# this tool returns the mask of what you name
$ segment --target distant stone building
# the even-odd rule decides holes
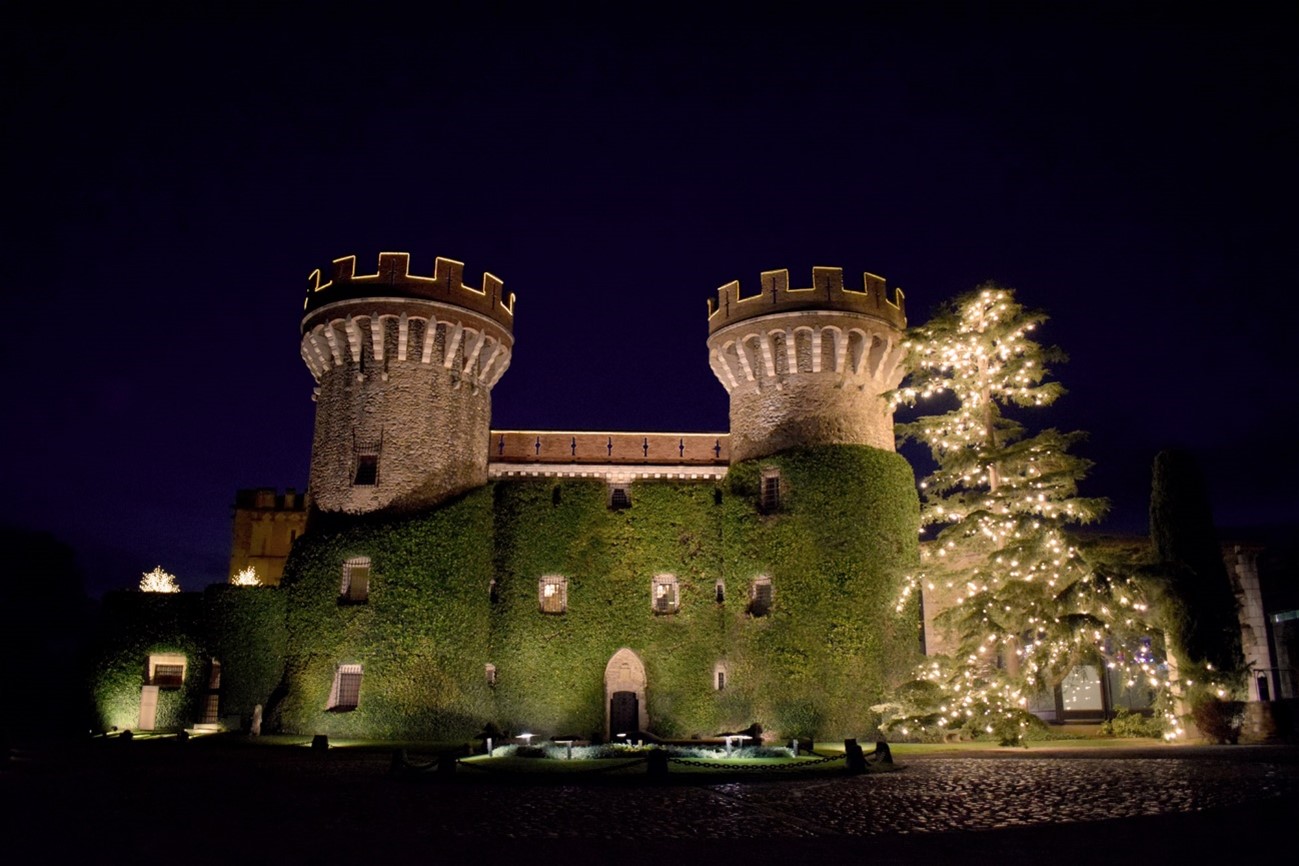
[[[232,578],[249,567],[253,567],[262,585],[275,586],[279,584],[293,543],[306,531],[306,498],[291,487],[281,494],[271,488],[237,490],[233,513],[233,534],[229,577]]]

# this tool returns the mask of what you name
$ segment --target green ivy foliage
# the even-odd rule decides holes
[[[203,596],[198,593],[165,594],[122,591],[107,594],[104,598],[92,655],[91,690],[100,727],[106,730],[114,727],[124,730],[138,728],[141,690],[146,683],[148,655],[179,652],[187,657],[184,682],[180,688],[159,691],[155,730],[177,730],[191,724],[197,713],[199,699],[206,687],[206,648],[203,642]]]
[[[492,696],[482,669],[489,658],[487,597],[492,571],[492,490],[487,486],[430,512],[404,518],[360,519],[346,528],[328,533],[311,533],[299,540],[286,567],[288,649],[283,700],[276,706],[284,729],[335,736],[461,738],[494,714]],[[335,672],[339,664],[362,664],[363,674],[359,707],[349,712],[328,712],[327,706]],[[368,600],[358,605],[339,600],[343,560],[360,555],[369,556],[372,564]]]
[[[758,723],[787,737],[865,734],[875,723],[869,707],[906,675],[920,655],[913,615],[898,617],[893,609],[900,573],[916,559],[918,508],[911,469],[899,455],[862,446],[835,446],[797,450],[731,467],[723,486],[687,481],[639,481],[631,486],[631,508],[610,510],[604,482],[578,479],[509,480],[494,483],[429,512],[401,518],[361,519],[345,528],[301,538],[286,569],[288,645],[280,719],[286,730],[342,736],[464,738],[491,722],[506,730],[601,735],[605,726],[604,668],[619,648],[631,648],[645,665],[650,728],[662,736],[709,735]],[[326,711],[337,665],[363,664],[360,705],[347,713]],[[356,554],[372,558],[369,598],[363,605],[339,602],[342,563]],[[560,615],[540,612],[537,581],[551,575],[567,578],[567,610]],[[652,579],[663,573],[678,578],[680,605],[675,613],[659,615],[652,610]],[[782,473],[782,506],[766,516],[756,508],[761,471],[772,466]],[[772,579],[774,605],[765,617],[748,614],[749,586],[759,575]],[[727,667],[727,687],[716,691],[712,672],[719,661]],[[483,668],[494,663],[498,681],[489,686]],[[725,601],[716,602],[716,581],[725,581]]]
[[[218,584],[209,587],[204,594],[206,631],[211,654],[221,662],[220,714],[224,718],[238,715],[241,728],[250,723],[255,706],[260,703],[265,709],[282,679],[286,660],[287,638],[285,592],[276,587],[246,587]]]

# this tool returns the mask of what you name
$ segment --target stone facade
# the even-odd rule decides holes
[[[786,271],[765,272],[759,293],[746,297],[730,282],[709,305],[710,366],[730,396],[730,433],[490,430],[491,390],[509,366],[513,343],[513,299],[489,273],[478,290],[462,284],[460,263],[439,258],[432,277],[413,276],[406,253],[382,253],[374,274],[357,275],[354,257],[335,260],[329,280],[313,272],[301,322],[301,355],[319,385],[307,507],[294,491],[240,491],[236,500],[232,574],[251,564],[271,589],[216,587],[202,599],[130,597],[118,657],[101,671],[96,699],[106,723],[172,725],[203,702],[202,717],[249,719],[262,707],[286,730],[344,736],[462,736],[487,724],[613,735],[635,728],[707,736],[756,721],[786,736],[865,734],[870,705],[912,671],[919,654],[914,625],[893,612],[902,571],[914,569],[919,513],[912,470],[894,450],[893,417],[885,397],[904,375],[905,298],[871,273],[860,290],[846,289],[839,268],[815,268],[811,288],[790,290]],[[1120,691],[1102,671],[1074,684],[1083,697],[1046,694],[1034,710],[1058,721],[1108,713]],[[1247,651],[1255,667],[1265,666],[1265,632],[1252,553],[1237,547],[1231,565],[1241,586]],[[955,648],[934,620],[965,588],[937,580],[922,589],[925,651],[934,654]],[[181,660],[177,682],[133,671],[168,653]],[[330,531],[317,531],[309,514],[330,516]],[[349,519],[376,512],[389,516],[383,523]]]
[[[895,290],[895,302],[887,300],[883,279],[867,273],[864,278],[865,291],[845,290],[839,268],[815,268],[812,288],[790,290],[786,271],[764,272],[759,295],[740,297],[738,282],[720,288],[717,304],[710,303],[710,337],[708,343],[712,369],[729,394],[732,460],[744,460],[802,446],[828,444],[862,444],[887,450],[894,450],[892,411],[882,394],[898,386],[904,373],[902,338],[905,321],[902,292]]]
[[[322,285],[316,271],[301,328],[303,357],[319,384],[309,487],[313,512],[359,514],[383,510],[410,513],[486,483],[491,389],[509,366],[512,345],[513,296],[503,303],[500,280],[487,273],[481,291],[461,284],[461,264],[439,258],[433,278],[409,275],[409,254],[383,253],[376,274],[356,276],[354,257],[336,260],[332,280]]]
[[[891,409],[882,395],[898,385],[903,374],[904,297],[898,289],[889,300],[883,278],[865,273],[862,290],[845,289],[840,268],[814,268],[812,288],[790,290],[787,271],[764,272],[759,294],[742,298],[737,281],[720,288],[716,303],[710,301],[710,364],[730,396],[731,435],[490,430],[490,390],[508,366],[512,347],[513,295],[505,303],[499,280],[487,273],[480,291],[461,284],[462,265],[439,257],[433,278],[410,276],[408,253],[382,253],[376,274],[357,276],[353,256],[336,260],[330,281],[313,272],[302,328],[302,356],[319,383],[310,485],[313,510],[326,513],[412,512],[486,483],[489,463],[713,465],[759,457],[798,447],[834,444],[868,445],[890,451],[894,448]]]
[[[247,567],[253,567],[262,585],[279,585],[292,544],[305,532],[306,520],[305,498],[291,487],[281,495],[271,488],[238,490],[233,511],[233,537],[229,576],[232,578]]]

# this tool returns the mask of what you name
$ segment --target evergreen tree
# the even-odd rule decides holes
[[[1057,382],[1048,381],[1050,363],[1064,358],[1058,350],[1045,348],[1029,336],[1047,317],[1017,304],[1011,290],[987,283],[949,303],[932,321],[908,334],[912,373],[894,397],[899,406],[940,398],[948,408],[899,426],[900,436],[927,445],[937,468],[922,481],[922,525],[937,531],[922,555],[924,571],[911,577],[906,596],[928,583],[957,591],[956,605],[943,616],[960,643],[951,659],[930,660],[923,676],[939,687],[937,709],[924,715],[919,724],[947,728],[962,726],[1014,742],[1027,721],[1028,696],[1058,683],[1073,666],[1085,662],[1132,668],[1129,682],[1161,679],[1148,649],[1151,626],[1145,619],[1146,606],[1134,581],[1123,572],[1097,568],[1068,536],[1066,526],[1097,520],[1107,503],[1078,495],[1078,484],[1092,464],[1069,451],[1082,435],[1049,429],[1032,434],[1005,410],[1049,405],[1065,392]]]
[[[1215,534],[1205,481],[1194,458],[1184,451],[1164,450],[1156,456],[1153,467],[1150,512],[1151,538],[1159,567],[1167,577],[1171,594],[1179,601],[1181,615],[1174,631],[1176,640],[1192,669],[1206,664],[1228,679],[1238,679],[1244,667],[1236,599]]]

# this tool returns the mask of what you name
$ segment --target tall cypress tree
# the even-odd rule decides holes
[[[1172,593],[1180,603],[1182,613],[1175,638],[1192,666],[1208,664],[1227,678],[1239,677],[1244,668],[1237,603],[1213,524],[1206,482],[1192,454],[1171,448],[1157,454],[1153,465],[1150,510],[1150,528],[1152,543],[1162,571],[1166,574]]]
[[[1047,316],[1021,307],[1010,290],[989,282],[949,303],[931,322],[909,333],[911,373],[894,398],[899,405],[944,398],[947,409],[898,426],[900,435],[927,445],[937,467],[922,483],[922,524],[938,530],[922,556],[926,570],[912,577],[908,593],[925,583],[941,582],[960,593],[944,619],[960,642],[951,660],[929,662],[924,676],[941,687],[940,711],[926,720],[940,727],[964,726],[997,731],[1003,740],[1016,738],[1007,727],[1026,706],[1029,695],[1059,682],[1071,668],[1084,661],[1129,668],[1133,679],[1157,680],[1160,674],[1141,641],[1151,631],[1141,593],[1131,577],[1094,568],[1066,532],[1068,525],[1090,522],[1104,513],[1105,501],[1078,496],[1078,484],[1092,464],[1069,451],[1083,434],[1048,429],[1032,434],[1006,411],[1050,405],[1065,391],[1049,378],[1049,364],[1064,357],[1029,337]]]

